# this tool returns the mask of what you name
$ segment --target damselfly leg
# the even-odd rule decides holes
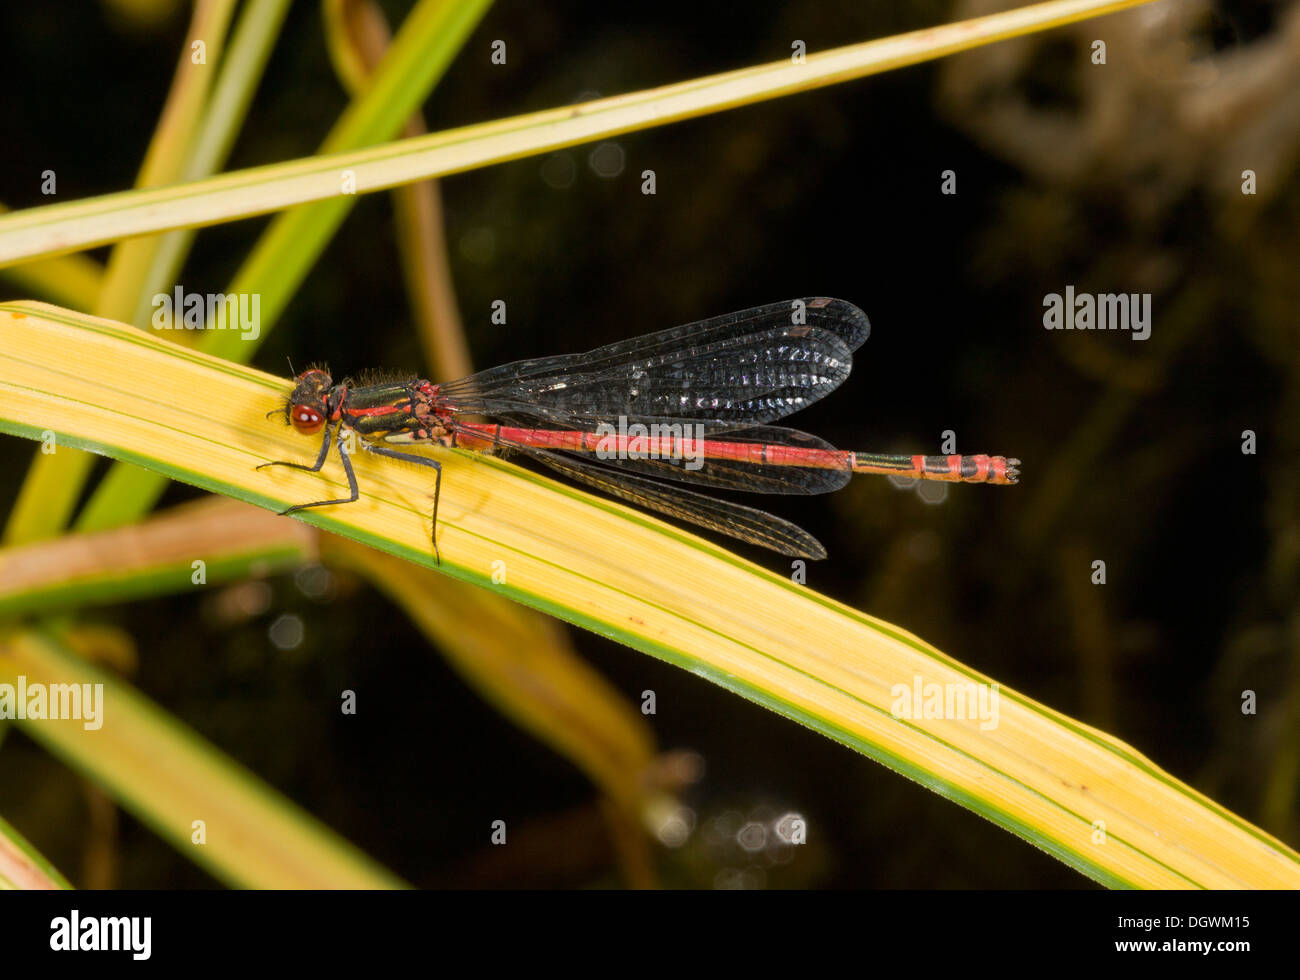
[[[440,564],[440,554],[436,539],[436,523],[441,480],[441,464],[435,460],[374,445],[363,444],[366,450],[373,453],[433,468],[435,472],[435,482],[431,537],[437,563]],[[294,505],[278,513],[282,516],[310,508],[356,502],[359,498],[359,487],[346,445],[340,431],[338,439],[338,453],[348,482],[350,494],[348,498],[339,498]],[[326,425],[320,452],[314,464],[309,465],[288,461],[273,461],[258,465],[257,470],[276,465],[285,466],[309,472],[319,472],[327,459],[331,444],[331,429]]]
[[[442,471],[441,463],[437,461],[414,454],[402,452],[375,445],[367,445],[366,450],[375,454],[405,461],[432,468],[435,472],[435,478],[434,499],[431,516],[432,522],[431,537],[434,550],[436,563],[440,565],[440,555],[436,538],[437,530],[437,519]]]

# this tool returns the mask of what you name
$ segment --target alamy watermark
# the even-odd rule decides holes
[[[891,714],[898,720],[929,719],[959,720],[979,720],[979,729],[989,731],[998,726],[1000,697],[999,685],[970,682],[938,683],[925,681],[921,675],[916,674],[911,685],[900,683],[891,686]]]
[[[681,462],[685,470],[700,470],[704,464],[704,428],[701,424],[677,423],[629,423],[626,417],[620,415],[617,426],[610,423],[599,423],[594,432],[598,440],[594,451],[597,459],[647,459]]]
[[[28,683],[25,675],[18,675],[17,684],[0,683],[0,720],[83,720],[83,729],[93,731],[101,728],[103,723],[103,683],[49,684],[38,682]]]
[[[67,916],[55,916],[50,922],[49,948],[54,951],[115,951],[130,952],[134,960],[148,960],[151,955],[152,918],[148,916],[82,916],[78,909],[72,909]]]
[[[172,293],[159,293],[154,295],[151,302],[153,309],[151,321],[154,328],[159,330],[176,329],[196,330],[200,329],[231,330],[240,331],[244,340],[256,340],[260,334],[260,293],[188,293],[178,284]]]
[[[1046,294],[1043,301],[1044,310],[1043,325],[1048,330],[1129,330],[1133,340],[1147,340],[1151,331],[1151,293],[1114,293],[1104,294],[1076,293],[1072,285],[1067,285],[1064,296],[1057,293]]]

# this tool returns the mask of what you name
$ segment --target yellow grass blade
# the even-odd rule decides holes
[[[71,254],[8,267],[0,272],[0,278],[11,284],[18,296],[34,296],[60,305],[88,311],[93,309],[102,284],[103,268],[100,263],[84,255]],[[0,214],[6,213],[11,209],[0,203]]]
[[[1181,783],[1127,745],[1003,687],[997,722],[895,716],[896,698],[916,684],[992,684],[991,680],[902,630],[840,604],[651,517],[558,484],[503,461],[463,452],[433,450],[444,466],[439,532],[443,572],[527,603],[673,663],[842,742],[975,811],[1107,885],[1140,887],[1300,887],[1300,854]],[[28,437],[52,430],[61,443],[105,453],[216,492],[271,508],[337,496],[345,483],[334,464],[321,474],[253,468],[268,459],[312,459],[316,447],[265,414],[282,406],[288,381],[179,347],[133,328],[36,303],[0,304],[0,429]],[[303,520],[431,568],[428,519],[431,482],[425,470],[361,453],[354,459],[363,494],[357,503],[303,513]]]
[[[342,173],[352,173],[358,194],[519,158],[830,85],[937,58],[986,44],[1126,9],[1152,0],[1053,0],[1035,5],[810,55],[803,64],[785,60],[634,93],[453,130],[361,150],[260,167],[169,188],[124,192],[0,216],[0,266],[42,255],[78,250],[130,236],[170,229],[211,225],[339,196]]]
[[[0,684],[34,686],[102,684],[102,726],[88,731],[82,719],[32,720],[22,722],[26,734],[58,754],[110,792],[117,801],[193,861],[234,886],[267,888],[399,888],[403,882],[165,713],[118,678],[72,656],[47,636],[29,632],[0,634]],[[204,836],[202,844],[194,838],[200,830]]]

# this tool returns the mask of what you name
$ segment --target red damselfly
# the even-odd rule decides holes
[[[327,371],[313,367],[299,374],[283,411],[286,422],[305,435],[324,434],[315,464],[265,463],[319,472],[335,438],[351,496],[292,506],[282,513],[358,500],[358,484],[341,436],[344,429],[354,431],[366,450],[434,469],[433,540],[436,557],[441,464],[432,458],[392,448],[396,445],[427,443],[485,451],[516,450],[576,480],[643,507],[792,556],[822,559],[827,552],[815,538],[795,525],[760,510],[671,485],[679,483],[762,493],[809,494],[838,490],[856,473],[892,474],[919,479],[1006,485],[1017,482],[1019,460],[987,455],[887,455],[837,450],[816,436],[769,424],[817,401],[849,377],[854,352],[869,335],[869,319],[856,306],[838,299],[811,298],[753,308],[604,346],[586,353],[517,361],[444,384],[415,379],[370,384],[334,383]]]

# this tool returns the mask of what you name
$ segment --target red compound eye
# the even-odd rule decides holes
[[[325,420],[323,415],[311,406],[295,405],[290,408],[290,420],[294,429],[300,433],[309,435],[318,432],[322,427]]]

